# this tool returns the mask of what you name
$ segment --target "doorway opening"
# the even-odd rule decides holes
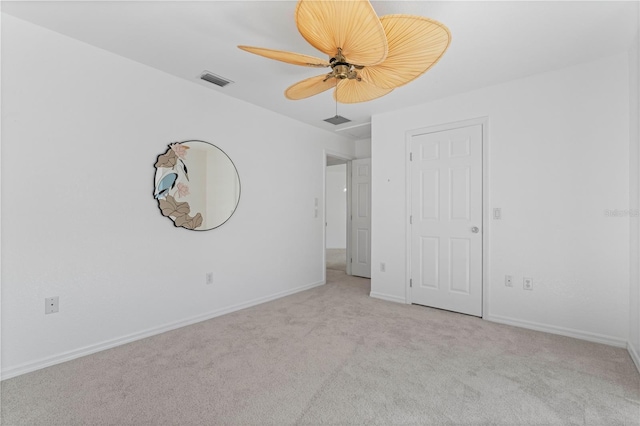
[[[326,269],[351,274],[350,262],[347,262],[350,244],[349,238],[350,196],[349,188],[351,161],[344,158],[326,154],[325,185],[325,249]]]
[[[371,159],[351,159],[325,151],[325,173],[324,216],[325,220],[324,245],[325,281],[327,266],[339,271],[343,271],[347,274],[371,279]],[[332,261],[328,266],[327,260]]]

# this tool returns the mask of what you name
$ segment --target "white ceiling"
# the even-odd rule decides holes
[[[351,119],[351,123],[334,126],[322,120],[334,116],[336,106],[330,91],[305,100],[291,101],[284,98],[283,91],[293,83],[327,71],[291,65],[263,58],[237,49],[238,44],[259,46],[324,57],[304,40],[298,32],[294,20],[295,1],[235,1],[73,1],[69,2],[1,1],[2,11],[203,86],[321,128],[355,139],[369,137],[369,123],[372,115],[503,82],[592,60],[625,51],[630,47],[638,30],[638,1],[482,2],[372,1],[378,16],[394,13],[421,15],[438,20],[448,26],[452,34],[452,43],[441,61],[431,70],[413,82],[371,102],[338,106],[338,114]],[[235,82],[221,89],[198,79],[204,69]]]

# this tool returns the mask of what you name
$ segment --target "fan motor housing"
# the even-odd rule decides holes
[[[339,79],[345,79],[349,77],[349,74],[351,66],[349,64],[343,63],[338,63],[334,65],[333,66],[334,76]]]

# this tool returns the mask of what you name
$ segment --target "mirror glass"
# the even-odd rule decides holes
[[[240,196],[240,183],[238,173],[231,159],[220,149],[214,145],[204,141],[191,140],[170,144],[165,152],[157,156],[155,178],[154,195],[162,215],[173,220],[175,226],[193,230],[209,230],[220,226],[230,218],[237,207]]]

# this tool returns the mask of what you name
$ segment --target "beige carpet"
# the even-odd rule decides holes
[[[640,424],[640,378],[626,350],[487,322],[473,317],[428,308],[398,304],[369,298],[369,281],[328,270],[329,284],[298,294],[2,382],[2,425],[263,425],[315,424],[510,425],[584,424],[595,425],[631,425]]]

